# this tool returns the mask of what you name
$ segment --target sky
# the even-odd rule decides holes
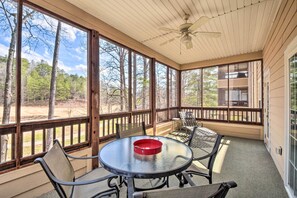
[[[30,61],[39,62],[42,60],[46,61],[50,65],[52,65],[53,53],[55,37],[55,32],[57,25],[57,20],[51,17],[46,16],[44,17],[38,12],[39,16],[35,15],[29,23],[34,25],[32,25],[29,32],[27,27],[23,26],[22,39],[22,57],[27,59]],[[75,27],[69,25],[65,23],[62,23],[61,39],[61,43],[59,52],[59,56],[58,65],[59,69],[63,69],[66,73],[71,74],[76,74],[82,76],[87,76],[87,32],[81,30]],[[7,56],[11,38],[11,32],[8,28],[7,30],[8,24],[0,23],[0,56]],[[7,21],[4,17],[3,10],[0,10],[0,20],[3,21],[3,19]],[[27,42],[30,36],[30,42]],[[40,31],[41,27],[43,29]]]

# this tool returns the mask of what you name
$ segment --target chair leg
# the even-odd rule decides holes
[[[179,181],[179,186],[180,188],[183,187],[186,181],[182,174],[181,173],[177,173],[179,174],[176,174],[176,176]]]
[[[168,189],[169,187],[169,175],[166,179],[166,185]]]
[[[207,179],[209,180],[209,184],[212,184],[212,177],[208,177]]]
[[[118,179],[118,186],[121,187],[123,186],[123,184],[127,186],[127,184],[125,180],[126,179],[121,176],[119,176]]]

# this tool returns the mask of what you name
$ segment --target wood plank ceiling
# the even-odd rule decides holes
[[[183,64],[200,61],[220,58],[254,52],[262,50],[275,17],[281,0],[66,0],[69,2],[89,13],[131,37],[179,64]],[[186,13],[190,15],[188,22],[193,23],[201,16],[206,16],[212,19],[197,30],[202,31],[220,32],[223,34],[218,38],[211,38],[203,36],[199,36],[193,37],[193,49],[188,49],[177,39],[165,45],[160,46],[160,44],[177,36],[177,33],[166,33],[158,28],[165,27],[176,29],[184,22],[183,18]]]

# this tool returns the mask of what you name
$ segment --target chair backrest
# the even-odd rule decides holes
[[[223,135],[218,134],[206,128],[203,128],[195,127],[191,134],[188,144],[191,149],[193,150],[194,158],[197,158],[202,157],[206,155],[210,155],[209,157],[204,160],[201,161],[206,162],[208,168],[211,173],[215,160]]]
[[[179,113],[181,121],[182,121],[182,125],[185,126],[191,127],[198,126],[197,120],[196,119],[193,114],[193,112],[180,111]]]
[[[142,135],[146,135],[145,123],[143,122],[139,123],[129,123],[121,124],[117,123],[116,126],[116,138],[119,139],[134,136]]]
[[[171,188],[154,190],[141,192],[135,192],[133,195],[134,198],[181,198],[179,197],[188,198],[198,197],[201,198],[224,198],[227,194],[230,188],[234,188],[238,185],[234,182],[232,181],[230,182],[214,184],[199,186],[195,186],[180,188]]]
[[[38,163],[40,163],[43,169],[57,192],[60,196],[61,197],[71,197],[71,195],[73,191],[73,187],[71,186],[62,186],[55,182],[52,177],[51,175],[60,180],[65,181],[71,182],[75,180],[75,173],[73,168],[69,160],[65,154],[63,149],[59,142],[55,140],[53,147],[47,152],[43,158],[38,158],[33,162]]]

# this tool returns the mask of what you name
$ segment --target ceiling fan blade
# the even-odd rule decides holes
[[[180,36],[176,36],[178,37],[175,37],[164,42],[159,45],[162,46],[174,41],[176,38],[180,38]]]
[[[191,32],[195,31],[196,29],[200,27],[204,24],[208,22],[208,21],[211,19],[205,16],[203,16],[201,17],[190,26],[188,30]]]
[[[189,49],[193,48],[193,44],[192,41],[187,41],[189,42],[185,42],[186,48]]]
[[[198,32],[194,32],[193,35],[197,36],[198,35],[210,37],[217,38],[221,36],[221,32],[204,32],[196,31]]]
[[[179,30],[169,28],[163,27],[159,28],[159,30],[163,31],[172,32],[179,33]]]

